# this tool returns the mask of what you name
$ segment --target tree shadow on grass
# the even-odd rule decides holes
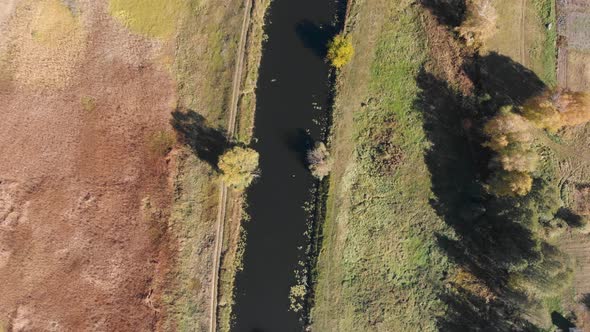
[[[467,65],[466,70],[473,82],[477,84],[479,89],[482,94],[488,94],[491,99],[499,106],[508,105],[522,105],[525,101],[534,96],[541,94],[547,87],[534,72],[508,57],[491,51],[488,55],[474,59]]]
[[[465,18],[466,11],[466,7],[465,0],[420,0],[421,5],[429,9],[431,13],[435,16],[440,24],[451,27],[456,27],[460,25]]]
[[[444,81],[424,71],[418,75],[417,82],[422,91],[414,105],[423,114],[423,127],[427,138],[431,145],[425,153],[425,160],[431,174],[433,198],[430,203],[434,210],[454,231],[455,235],[439,234],[437,238],[439,246],[450,259],[481,281],[486,286],[471,293],[460,287],[445,291],[442,301],[448,305],[448,315],[438,322],[443,331],[468,331],[476,329],[483,331],[524,331],[533,329],[533,325],[521,317],[527,297],[509,285],[508,280],[511,271],[525,271],[542,259],[539,243],[530,226],[537,219],[543,196],[533,194],[520,198],[497,198],[488,194],[483,184],[488,176],[490,152],[481,145],[485,138],[481,134],[482,125],[504,105],[521,103],[542,91],[545,87],[536,75],[507,57],[493,53],[471,63],[467,71],[472,73],[478,92],[473,96],[464,96]],[[543,183],[537,180],[532,192],[539,191]],[[542,278],[535,270],[529,274]],[[483,297],[489,290],[493,295]]]
[[[195,111],[178,109],[172,113],[171,125],[175,130],[181,142],[188,145],[199,158],[207,162],[215,169],[217,169],[218,160],[221,155],[230,145],[225,135],[220,130],[209,127],[206,123],[206,119]]]

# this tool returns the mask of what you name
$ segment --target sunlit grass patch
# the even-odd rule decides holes
[[[109,10],[112,15],[133,32],[151,37],[164,38],[171,36],[174,32],[176,28],[177,22],[183,13],[188,9],[187,0],[110,0],[109,5]]]
[[[78,19],[62,1],[58,0],[49,0],[40,2],[37,12],[33,21],[31,34],[34,40],[50,47],[56,47],[68,41],[72,36],[76,34],[79,27],[79,23]]]

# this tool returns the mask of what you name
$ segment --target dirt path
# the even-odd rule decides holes
[[[219,206],[216,223],[216,234],[214,248],[214,257],[211,288],[210,317],[210,332],[216,332],[219,272],[224,231],[224,225],[227,205],[228,189],[226,185],[222,182],[220,185]],[[228,119],[227,134],[228,138],[234,139],[235,134],[237,113],[239,96],[241,87],[241,80],[244,62],[246,41],[250,19],[252,0],[244,0],[244,15],[236,59],[236,66],[233,79],[232,92],[229,117]]]
[[[526,66],[525,47],[526,43],[525,42],[525,27],[526,21],[525,23],[526,15],[526,8],[527,0],[521,0],[520,31],[520,61],[523,66]]]

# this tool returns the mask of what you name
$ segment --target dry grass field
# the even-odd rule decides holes
[[[495,51],[510,58],[535,72],[547,85],[555,85],[555,45],[556,27],[554,23],[555,12],[550,9],[554,6],[554,0],[498,0],[492,2],[497,14],[497,31],[485,44],[482,51]]]
[[[217,212],[217,175],[212,166],[200,153],[205,143],[187,134],[201,130],[210,133],[221,132],[226,121],[236,50],[243,15],[243,1],[171,1],[10,0],[0,2],[0,160],[0,328],[16,331],[91,331],[206,330],[209,323],[209,306],[215,216]],[[249,42],[251,57],[246,66],[249,80],[255,79],[261,36]],[[260,35],[260,27],[250,29]]]

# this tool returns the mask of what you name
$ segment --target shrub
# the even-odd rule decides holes
[[[307,152],[307,160],[309,164],[309,168],[312,174],[317,178],[321,180],[330,173],[332,166],[332,160],[326,146],[323,142],[319,142],[321,143],[316,143],[314,148]]]
[[[532,188],[532,177],[528,173],[516,171],[504,171],[500,170],[493,175],[488,185],[488,188],[490,192],[498,196],[523,196],[529,193]]]
[[[249,186],[257,175],[258,171],[258,167],[259,155],[255,150],[238,146],[231,149],[222,155],[219,161],[218,166],[222,174],[223,181],[228,185],[238,190],[242,190]]]
[[[95,110],[96,108],[96,99],[92,97],[88,96],[83,96],[81,99],[81,103],[84,110],[88,112],[91,112]]]
[[[327,59],[331,62],[332,66],[339,69],[349,62],[352,57],[354,53],[354,49],[352,43],[351,38],[342,34],[337,34],[333,39],[328,45],[328,50]]]

